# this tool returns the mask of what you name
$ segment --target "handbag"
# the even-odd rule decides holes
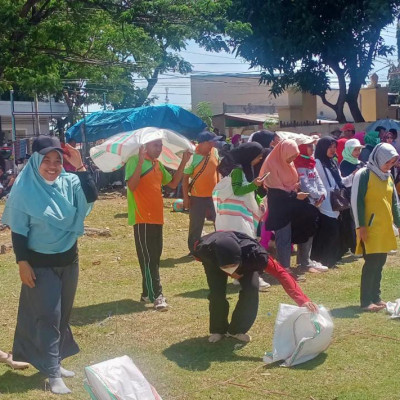
[[[346,188],[334,188],[330,193],[330,200],[331,206],[333,211],[338,211],[340,212],[351,208],[351,204]],[[328,176],[326,172],[325,167],[323,167],[324,171],[330,187],[332,187]]]

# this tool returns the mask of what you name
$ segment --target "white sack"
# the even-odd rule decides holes
[[[133,362],[131,358],[125,355],[120,357],[105,361],[91,366],[85,367],[85,372],[90,389],[97,400],[129,400],[162,400],[153,386],[152,387]]]
[[[396,299],[395,302],[387,302],[386,307],[387,312],[390,314],[392,319],[400,318],[400,299]]]
[[[323,306],[319,306],[319,314],[312,314],[307,308],[284,304],[280,304],[278,314],[276,319],[273,343],[273,352],[265,355],[263,360],[267,363],[272,363],[277,361],[284,360],[283,366],[293,366],[305,362],[314,358],[319,354],[328,348],[332,338],[333,330],[333,322],[328,311]]]
[[[90,155],[94,163],[104,172],[111,172],[123,167],[131,156],[138,154],[140,146],[155,140],[161,139],[163,143],[163,151],[159,158],[163,165],[169,168],[177,169],[181,160],[181,156],[186,149],[193,153],[196,147],[185,137],[173,131],[166,129],[151,127],[146,127],[135,131],[120,133],[112,136],[101,144],[90,149]]]

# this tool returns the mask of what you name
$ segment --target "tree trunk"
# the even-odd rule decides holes
[[[349,108],[354,120],[354,122],[365,122],[365,121],[361,112],[359,108],[358,102],[357,100],[358,96],[354,97],[355,96],[348,96],[347,101]]]
[[[351,113],[355,122],[365,122],[365,121],[359,108],[358,102],[358,98],[359,92],[361,88],[361,83],[357,82],[354,79],[350,81],[349,88],[346,98],[346,101],[349,107]]]

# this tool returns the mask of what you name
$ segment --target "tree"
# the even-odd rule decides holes
[[[392,22],[399,12],[400,1],[372,0],[283,0],[279,1],[267,0],[233,0],[230,17],[250,24],[253,33],[244,38],[232,38],[236,53],[250,62],[252,67],[259,66],[265,69],[259,81],[272,85],[271,92],[276,96],[291,86],[321,97],[323,103],[335,111],[339,122],[345,122],[344,106],[346,102],[356,123],[364,121],[357,102],[359,92],[373,66],[376,56],[384,57],[392,53],[393,48],[386,45],[380,33],[383,28]],[[339,93],[336,103],[331,103],[325,95],[333,84],[330,74],[336,75]]]
[[[211,129],[213,127],[212,120],[213,113],[212,110],[211,103],[203,101],[197,104],[196,108],[194,113],[207,125],[208,129]]]
[[[115,107],[134,107],[154,101],[151,93],[161,73],[174,72],[185,74],[191,71],[192,66],[179,55],[179,51],[185,48],[187,40],[194,39],[209,51],[229,50],[225,38],[219,32],[235,32],[237,36],[244,28],[242,23],[226,23],[226,10],[230,4],[230,0],[123,0],[0,0],[0,90],[7,90],[15,86],[30,95],[56,93],[57,99],[65,101],[70,110],[70,116],[58,122],[73,122],[83,104],[94,102],[102,103],[103,93],[107,93],[107,100]]]

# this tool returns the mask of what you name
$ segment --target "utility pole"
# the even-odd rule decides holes
[[[169,99],[168,95],[169,89],[167,86],[165,89],[166,96],[165,97],[165,103],[167,104],[169,103]]]
[[[34,105],[35,119],[34,117],[35,125],[35,135],[38,136],[40,135],[40,125],[39,114],[38,97],[36,93],[35,92],[34,101]]]

